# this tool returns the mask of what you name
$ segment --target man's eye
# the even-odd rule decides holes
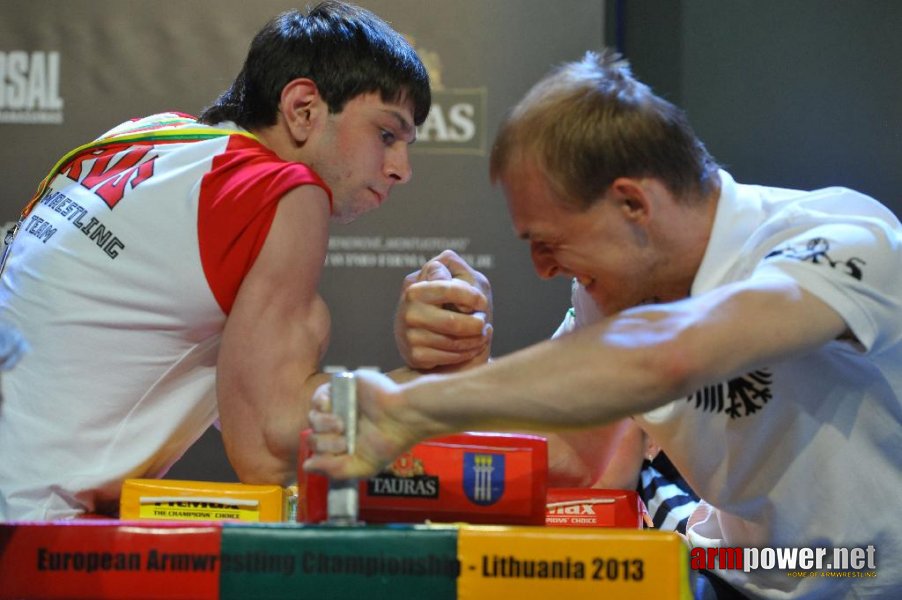
[[[554,249],[552,245],[546,242],[538,241],[533,241],[533,247],[536,252],[545,253],[551,253]]]
[[[389,131],[385,130],[381,130],[380,134],[382,141],[386,145],[390,145],[394,143],[396,139],[395,134]]]

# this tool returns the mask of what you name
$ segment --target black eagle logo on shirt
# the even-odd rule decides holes
[[[857,257],[851,257],[845,260],[835,259],[830,256],[830,243],[826,238],[816,237],[804,243],[792,244],[775,249],[764,257],[764,261],[780,256],[801,261],[805,261],[818,265],[825,264],[836,270],[839,270],[860,281],[863,275],[862,266],[867,263],[862,259]]]
[[[725,413],[732,419],[739,418],[752,415],[764,407],[767,402],[772,398],[771,386],[772,382],[772,373],[766,369],[761,369],[719,384],[705,387],[686,398],[687,402],[694,403],[694,409],[708,412]]]

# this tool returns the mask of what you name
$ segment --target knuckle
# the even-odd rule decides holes
[[[457,313],[455,313],[454,317],[449,320],[449,333],[453,335],[459,336],[465,334],[467,331],[467,325],[466,320],[459,317]]]
[[[409,330],[404,337],[404,341],[411,350],[411,352],[418,350],[421,345],[425,342],[425,337],[421,331],[417,330]]]
[[[405,303],[409,303],[412,299],[415,294],[415,288],[416,281],[409,281],[405,280],[405,284],[402,288],[401,293],[401,301]]]
[[[422,302],[422,299],[426,291],[424,282],[418,282],[403,290],[400,303],[402,307],[410,310],[417,304]]]
[[[428,359],[431,353],[421,348],[416,348],[411,351],[411,357],[414,364],[413,366],[420,368],[431,368],[435,366],[434,361]]]
[[[482,331],[481,319],[476,316],[465,314],[455,313],[449,325],[451,329],[450,333],[456,336],[461,337],[474,335]]]

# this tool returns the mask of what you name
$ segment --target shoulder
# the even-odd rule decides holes
[[[296,278],[298,273],[302,273],[305,279],[312,273],[319,274],[324,262],[329,233],[329,211],[326,192],[317,186],[300,186],[287,191],[278,201],[266,239],[256,262],[262,263],[261,268],[266,271],[276,280]]]
[[[312,185],[322,188],[331,199],[331,191],[315,171],[305,164],[285,161],[254,139],[236,134],[229,136],[226,148],[214,159],[211,171],[205,179],[205,185],[219,187],[224,191],[234,190],[245,191],[253,189],[257,192],[265,192],[269,196],[280,196],[293,187],[301,185]]]
[[[213,168],[201,182],[198,213],[198,235],[204,268],[215,295],[226,313],[230,311],[238,287],[253,265],[260,263],[265,272],[290,275],[291,266],[308,268],[320,261],[314,272],[321,270],[328,234],[328,221],[331,210],[329,190],[314,171],[305,165],[283,161],[253,140],[233,135],[226,150],[214,162]]]

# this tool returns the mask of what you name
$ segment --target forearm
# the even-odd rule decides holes
[[[400,367],[386,373],[387,376],[397,383],[404,383],[412,381],[422,376],[424,373],[406,366]]]
[[[271,307],[263,308],[250,319],[229,323],[223,336],[218,373],[218,400],[226,450],[236,473],[244,483],[282,484],[294,481],[300,432],[307,426],[312,394],[318,386],[328,380],[328,376],[319,373],[317,368],[328,334],[328,315],[323,302],[317,301],[299,310],[300,317]]]
[[[267,382],[266,389],[236,387],[233,380],[231,392],[220,391],[220,404],[227,407],[222,416],[223,439],[228,457],[237,475],[243,483],[284,485],[292,483],[296,479],[300,432],[308,426],[308,417],[311,395],[319,385],[328,381],[328,376],[320,373],[280,375],[274,372]],[[266,398],[265,410],[258,409],[253,397]]]
[[[629,415],[649,411],[705,385],[814,349],[842,334],[846,326],[832,309],[788,280],[778,278],[725,287],[701,297],[668,304],[632,309],[574,333],[527,348],[482,367],[451,376],[424,378],[402,387],[402,397],[415,416],[437,433],[466,429],[519,428],[552,430],[602,425]]]
[[[383,376],[359,374],[358,391],[362,414],[355,455],[328,454],[342,452],[338,425],[328,412],[328,395],[315,396],[314,424],[320,448],[305,468],[343,478],[368,476],[419,440],[453,432],[472,430],[517,430],[554,431],[592,428],[648,411],[684,396],[707,384],[725,381],[732,376],[816,349],[845,332],[845,322],[828,306],[785,278],[730,285],[702,296],[674,303],[640,307],[623,312],[571,334],[536,345],[474,369],[451,375],[427,375],[399,385]],[[626,458],[642,459],[638,450]]]
[[[665,363],[671,359],[663,345],[650,346],[607,344],[597,327],[555,340],[550,340],[493,361],[488,365],[445,377],[426,377],[401,387],[405,400],[424,420],[431,429],[440,429],[437,433],[462,430],[511,429],[536,429],[555,430],[604,425],[629,415],[648,410],[675,397],[679,387],[678,381],[667,373],[678,371]]]

